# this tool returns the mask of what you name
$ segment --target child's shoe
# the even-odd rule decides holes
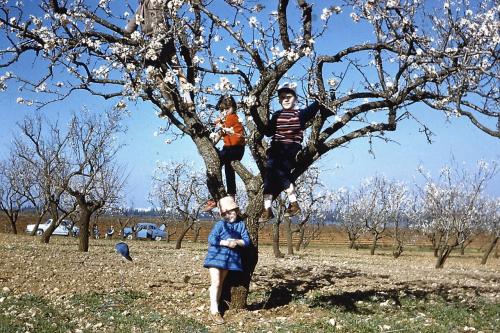
[[[209,319],[215,324],[219,325],[224,324],[224,320],[219,312],[215,313],[215,314],[210,312],[209,315]]]
[[[301,210],[296,200],[295,202],[291,202],[289,206],[285,212],[284,216],[286,217],[290,217],[295,216],[301,213]]]
[[[274,218],[274,216],[273,212],[271,208],[267,208],[262,210],[262,213],[259,219],[259,222],[265,222],[269,221],[269,220]]]

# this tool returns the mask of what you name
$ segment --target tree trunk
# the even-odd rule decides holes
[[[17,219],[13,217],[8,218],[10,219],[11,226],[11,230],[13,234],[17,234],[17,228],[16,221]]]
[[[33,230],[30,234],[31,236],[35,236],[36,234],[36,232],[40,223],[41,223],[43,216],[42,214],[41,216],[37,216],[37,218],[34,229]]]
[[[198,225],[195,225],[194,230],[194,238],[193,242],[196,243],[198,242],[200,232],[201,228],[198,223]]]
[[[195,222],[190,222],[182,231],[176,241],[175,249],[181,249],[181,244],[184,238],[187,233],[192,227],[194,223]]]
[[[50,238],[55,229],[57,228],[59,221],[53,218],[52,222],[47,229],[46,229],[41,238],[41,242],[45,244],[48,244],[50,240]]]
[[[279,229],[280,223],[279,219],[276,219],[272,226],[272,241],[273,251],[275,258],[282,258],[285,256],[281,252],[279,248],[279,238],[280,240]]]
[[[293,235],[291,219],[288,217],[284,217],[286,233],[287,241],[287,253],[288,255],[292,255],[294,254],[293,243]]]
[[[500,236],[495,236],[490,243],[484,254],[482,258],[481,264],[484,265],[485,265],[490,254],[497,245],[499,237]]]
[[[393,256],[395,259],[399,258],[403,251],[403,247],[402,244],[398,244],[394,250],[393,251]]]
[[[373,255],[375,254],[375,251],[378,239],[378,235],[376,234],[375,233],[372,241],[372,245],[370,250],[370,254]]]
[[[295,250],[299,252],[302,247],[304,242],[305,234],[305,228],[302,224],[300,227],[299,225],[299,238],[296,245]]]
[[[80,206],[80,224],[79,247],[79,251],[82,252],[87,252],[89,251],[90,223],[91,217],[93,212],[92,212],[86,207],[84,207]]]
[[[353,249],[358,250],[358,245],[357,247],[356,242],[357,238],[349,232],[348,231],[349,245],[348,249]]]
[[[453,247],[452,246],[448,246],[439,251],[439,252],[435,267],[437,269],[443,268],[445,262],[449,256],[453,249]]]

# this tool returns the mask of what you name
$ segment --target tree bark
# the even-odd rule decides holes
[[[279,247],[279,238],[280,240],[279,229],[280,223],[279,219],[276,219],[272,226],[272,241],[273,251],[275,258],[283,258],[284,256]]]
[[[196,243],[198,242],[200,232],[201,228],[199,224],[198,224],[194,226],[194,238],[193,242]]]
[[[194,223],[195,222],[190,222],[182,231],[176,241],[175,249],[181,249],[181,245],[184,238],[187,233],[192,227]]]
[[[89,250],[90,223],[91,217],[93,212],[86,207],[84,207],[80,206],[80,224],[79,247],[79,251],[84,252],[88,252]]]
[[[293,243],[293,235],[291,219],[288,217],[284,217],[286,233],[287,241],[287,253],[288,255],[292,255],[294,254]]]
[[[372,245],[370,250],[370,254],[373,255],[375,254],[375,251],[378,239],[378,234],[374,234],[373,240],[372,241]]]
[[[499,238],[499,236],[495,236],[490,243],[484,254],[482,258],[481,264],[484,265],[485,265],[490,254],[497,245]]]
[[[17,234],[17,230],[16,219],[12,218],[10,218],[11,228],[11,230],[13,234]]]
[[[36,219],[35,227],[34,227],[32,232],[30,234],[31,236],[35,236],[36,234],[36,232],[40,223],[41,223],[43,216],[44,215],[38,216],[37,217],[37,221]]]
[[[439,252],[435,267],[437,269],[443,268],[445,262],[449,256],[453,249],[453,247],[452,246],[448,246],[439,251]]]
[[[50,238],[55,229],[57,228],[58,224],[59,221],[53,218],[52,222],[47,229],[46,229],[41,238],[41,242],[45,244],[48,244],[50,240]]]
[[[305,232],[305,226],[301,225],[300,227],[299,225],[299,236],[295,249],[296,251],[300,251],[304,242]]]
[[[353,249],[358,250],[358,246],[356,244],[356,238],[351,238],[349,235],[349,249]]]

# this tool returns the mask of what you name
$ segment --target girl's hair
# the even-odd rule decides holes
[[[217,109],[220,110],[226,108],[232,107],[234,112],[235,110],[236,112],[237,106],[235,100],[231,95],[224,95],[222,96],[221,96],[216,106]]]

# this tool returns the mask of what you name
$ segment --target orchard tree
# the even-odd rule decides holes
[[[343,0],[336,6],[321,8],[305,0],[268,2],[236,0],[215,1],[201,0],[164,0],[150,1],[160,14],[154,22],[146,22],[140,17],[135,17],[140,29],[133,23],[123,29],[130,14],[126,3],[113,1],[74,1],[41,0],[36,10],[23,6],[22,2],[0,1],[0,25],[3,30],[0,66],[10,69],[0,76],[0,87],[5,90],[11,82],[19,82],[23,90],[18,102],[40,106],[63,100],[77,91],[116,100],[117,106],[124,107],[128,101],[142,100],[154,106],[162,119],[166,134],[190,137],[206,166],[208,190],[216,200],[225,195],[219,157],[209,138],[213,114],[210,104],[221,94],[229,93],[240,97],[240,108],[245,120],[248,150],[256,165],[254,170],[235,161],[237,171],[245,185],[248,196],[247,223],[253,245],[248,251],[246,273],[232,306],[244,306],[251,275],[257,262],[258,218],[262,205],[262,175],[264,171],[268,141],[264,139],[276,89],[284,80],[301,82],[303,101],[317,99],[323,108],[312,122],[304,147],[297,157],[296,178],[327,153],[356,139],[364,139],[371,144],[375,138],[388,139],[387,132],[395,131],[403,120],[415,121],[426,135],[432,134],[421,111],[426,108],[442,111],[447,117],[464,117],[483,132],[499,138],[498,83],[499,8],[495,0],[476,2],[447,0],[437,6],[435,2],[394,0]],[[361,39],[345,43],[332,25],[345,25],[352,31],[360,31]],[[43,72],[37,77],[9,70],[19,63],[32,63]],[[45,98],[31,98],[30,91],[36,92]],[[361,31],[374,32],[363,35]]]
[[[500,198],[486,198],[483,207],[483,209],[479,212],[481,217],[482,225],[481,229],[486,235],[490,236],[490,241],[488,245],[487,243],[486,249],[482,258],[481,264],[486,264],[488,258],[491,253],[498,245],[498,241],[500,237]]]
[[[40,181],[40,188],[52,219],[51,225],[44,233],[42,238],[43,242],[48,243],[52,233],[63,220],[78,209],[80,232],[79,250],[87,252],[88,248],[89,225],[92,215],[98,210],[119,200],[119,195],[123,185],[123,176],[114,161],[115,156],[121,146],[117,144],[115,136],[125,130],[120,126],[121,114],[115,111],[110,111],[96,116],[84,109],[80,114],[72,116],[66,128],[57,122],[51,123],[41,117],[28,117],[19,125],[20,133],[15,139],[15,152],[22,161],[30,167],[25,170],[33,173],[32,177],[37,177]]]
[[[335,205],[333,210],[334,214],[334,219],[347,234],[349,242],[348,249],[358,249],[357,241],[366,231],[364,222],[362,218],[364,213],[363,208],[362,198],[359,193],[354,191],[354,189],[340,188],[335,195]]]
[[[24,170],[22,162],[17,156],[11,155],[8,159],[0,162],[0,208],[4,214],[8,217],[10,224],[12,233],[17,235],[17,220],[20,212],[28,201],[25,191],[31,187],[32,187],[31,178],[24,173],[19,171]]]
[[[121,124],[121,114],[115,111],[109,111],[99,115],[95,115],[85,111],[77,116],[73,116],[70,122],[67,135],[68,140],[64,159],[69,166],[70,172],[65,182],[62,183],[62,187],[68,194],[74,198],[78,206],[80,232],[79,243],[79,250],[87,252],[89,247],[90,223],[92,216],[100,210],[112,207],[121,200],[121,194],[125,180],[121,166],[116,163],[115,158],[121,146],[116,139],[117,135],[126,131]]]
[[[206,189],[205,177],[204,173],[199,170],[194,170],[193,165],[186,162],[171,162],[157,163],[158,164],[153,176],[153,180],[152,189],[150,195],[150,201],[154,204],[159,207],[162,214],[168,214],[171,218],[175,219],[174,226],[179,229],[179,235],[177,236],[175,248],[180,249],[184,238],[190,230],[195,230],[195,226],[198,222],[199,216],[206,201],[209,193]]]
[[[465,243],[471,238],[480,225],[482,212],[485,208],[484,192],[487,185],[497,172],[497,163],[490,164],[483,161],[478,161],[476,170],[471,172],[463,166],[446,166],[442,168],[437,179],[433,178],[420,167],[419,171],[426,178],[426,184],[421,188],[422,206],[420,218],[415,221],[413,227],[423,231],[428,234],[439,234],[439,238],[436,239],[438,252],[435,268],[442,268],[445,262],[453,250]]]
[[[298,217],[293,230],[291,225],[287,230],[287,242],[292,240],[291,232],[297,232],[299,235],[295,248],[296,251],[305,248],[311,241],[319,236],[330,211],[333,198],[332,194],[326,188],[320,179],[321,171],[318,167],[312,166],[303,174],[299,178],[297,182],[297,194],[302,210],[302,214]],[[291,244],[288,244],[288,254],[294,254],[290,252]]]
[[[64,156],[64,151],[68,141],[67,133],[62,133],[58,122],[50,123],[39,115],[30,117],[26,117],[18,125],[19,133],[15,135],[13,152],[28,166],[25,170],[38,180],[41,193],[42,201],[46,206],[45,208],[52,219],[52,223],[43,233],[41,239],[42,243],[48,243],[53,232],[66,217],[76,210],[77,206],[76,202],[64,189],[64,184],[68,182],[70,172]]]

